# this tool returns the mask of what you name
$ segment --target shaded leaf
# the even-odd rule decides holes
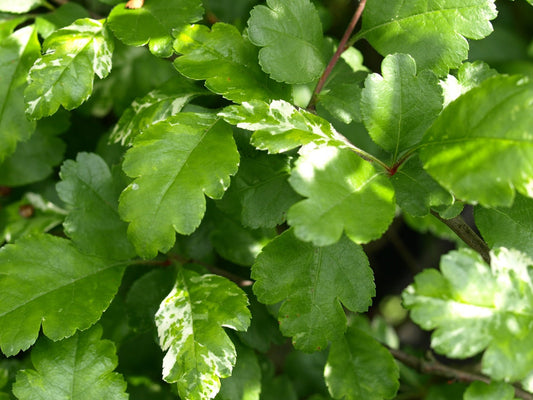
[[[464,394],[464,400],[512,400],[516,397],[514,395],[515,393],[514,388],[509,384],[502,382],[492,382],[489,384],[480,381],[476,381],[469,385],[467,389]]]
[[[111,69],[111,60],[114,44],[103,22],[87,18],[78,20],[71,25],[56,31],[47,38],[43,44],[44,55],[36,61],[30,71],[29,82],[24,94],[26,103],[26,112],[29,117],[37,119],[54,114],[61,104],[67,111],[78,107],[91,95],[93,88],[94,73],[100,78],[106,77]]]
[[[346,328],[346,318],[342,305],[348,309],[357,312],[363,312],[367,310],[375,293],[372,271],[369,267],[367,258],[361,247],[344,237],[337,243],[327,247],[316,247],[311,244],[299,241],[294,235],[291,229],[271,241],[261,252],[252,268],[252,277],[256,282],[253,287],[259,301],[266,304],[272,304],[283,301],[278,316],[282,333],[291,337],[296,348],[305,351],[316,351],[326,348],[328,342],[342,336]]]
[[[282,85],[269,79],[257,63],[258,51],[234,26],[222,23],[215,23],[210,30],[204,25],[193,25],[180,31],[174,45],[175,52],[183,54],[174,61],[175,68],[181,73],[189,78],[206,80],[205,85],[209,90],[235,102],[240,103],[254,99],[266,101],[289,97],[288,89]]]
[[[42,37],[46,39],[49,36],[56,30],[67,26],[75,22],[76,20],[84,18],[89,18],[89,13],[82,5],[70,2],[62,5],[51,13],[38,16],[35,20],[35,25],[37,30]]]
[[[175,286],[162,303],[155,317],[161,347],[166,353],[163,363],[163,378],[168,382],[176,382],[180,397],[192,400],[214,398],[220,388],[220,379],[230,376],[236,361],[236,352],[233,344],[222,327],[245,331],[249,325],[250,313],[247,308],[247,297],[235,284],[222,277],[214,275],[200,275],[188,269],[180,268]]]
[[[236,345],[237,355],[237,360],[231,376],[222,380],[220,392],[216,397],[217,400],[259,400],[261,389],[261,372],[258,359],[254,351],[242,345]]]
[[[344,233],[356,243],[364,243],[380,237],[392,222],[395,212],[394,190],[388,178],[382,173],[377,172],[375,168],[350,150],[329,146],[301,149],[302,156],[298,159],[289,181],[295,191],[307,198],[293,205],[288,212],[287,221],[295,230],[295,235],[302,240],[313,242],[317,246],[333,245]]]
[[[30,137],[36,127],[35,122],[27,120],[24,108],[24,90],[27,85],[26,79],[31,67],[40,54],[40,45],[38,41],[36,32],[31,25],[21,29],[1,40],[0,45],[0,87],[0,133],[0,163],[8,155],[14,152],[18,142],[26,140]]]
[[[357,37],[367,39],[370,43],[380,54],[405,53],[410,54],[415,60],[420,70],[431,69],[438,75],[446,74],[450,68],[456,68],[468,55],[468,43],[466,39],[481,39],[489,35],[492,31],[492,26],[489,21],[495,18],[497,13],[493,0],[470,0],[458,3],[454,0],[433,1],[429,2],[425,0],[411,0],[407,2],[398,2],[394,0],[382,0],[380,1],[369,1],[364,10],[362,19],[363,25]]]
[[[108,340],[101,340],[102,330],[101,326],[96,326],[87,331],[81,332],[70,338],[59,342],[53,342],[43,337],[36,345],[31,354],[32,362],[35,369],[28,369],[20,371],[17,375],[17,380],[13,387],[13,391],[19,400],[60,399],[78,400],[103,399],[124,400],[129,398],[126,391],[126,383],[121,375],[113,371],[118,363],[114,344]]]
[[[132,46],[142,46],[148,43],[151,52],[155,55],[161,57],[168,57],[172,55],[173,30],[202,19],[204,11],[200,0],[152,0],[147,2],[141,8],[131,9],[125,7],[125,3],[121,3],[115,6],[108,17],[109,26],[117,38],[125,44]]]
[[[392,356],[380,343],[369,335],[354,327],[349,327],[343,338],[332,343],[324,373],[325,379],[331,395],[336,399],[353,400],[378,400],[394,398],[399,387],[399,369]]]
[[[65,232],[82,251],[111,259],[127,259],[135,256],[135,250],[127,238],[127,224],[120,219],[118,212],[118,200],[122,187],[121,182],[114,179],[107,165],[98,155],[90,153],[78,153],[76,161],[68,160],[62,165],[60,173],[61,180],[56,187],[59,197],[68,205],[69,211],[64,223]]]
[[[419,155],[425,169],[442,185],[462,200],[487,206],[511,206],[516,190],[533,198],[533,132],[530,128],[533,124],[533,114],[530,109],[533,102],[533,83],[528,83],[518,76],[498,76],[486,80],[476,88],[472,89],[445,108],[423,139]]]
[[[123,166],[125,173],[136,180],[121,194],[119,210],[123,219],[129,222],[128,234],[139,255],[148,258],[154,257],[158,250],[166,253],[175,243],[175,233],[190,234],[199,226],[206,208],[204,195],[214,198],[221,198],[230,183],[230,175],[236,173],[239,160],[239,155],[229,127],[214,115],[204,114],[181,113],[166,120],[150,126],[143,134],[136,137],[133,146],[126,154]]]
[[[319,77],[326,65],[326,61],[322,52],[324,43],[321,23],[317,10],[309,0],[293,0],[289,1],[277,0],[267,0],[266,5],[258,5],[252,9],[248,23],[248,34],[251,42],[257,46],[262,47],[259,53],[259,62],[264,71],[270,75],[273,80],[294,84],[311,82]]]
[[[16,355],[20,350],[25,350],[36,341],[41,325],[45,335],[53,340],[59,340],[73,335],[76,330],[87,329],[99,319],[102,313],[109,305],[119,287],[124,268],[121,264],[100,258],[82,254],[67,240],[47,235],[38,235],[20,239],[17,243],[4,246],[0,251],[0,347],[6,356]]]

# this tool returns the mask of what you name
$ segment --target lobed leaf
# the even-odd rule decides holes
[[[380,54],[385,55],[396,53],[404,53],[409,54],[416,60],[419,70],[430,69],[440,76],[447,73],[449,69],[458,67],[462,61],[467,58],[469,46],[466,39],[481,39],[489,35],[493,30],[490,21],[496,17],[497,11],[493,0],[469,0],[458,2],[454,0],[445,0],[441,1],[413,0],[406,2],[398,2],[394,0],[368,1],[364,10],[362,20],[362,28],[356,38],[366,38],[370,43]]]
[[[148,44],[151,52],[158,57],[168,57],[172,55],[173,30],[202,19],[204,11],[200,0],[149,0],[141,8],[131,9],[125,7],[126,3],[120,3],[113,8],[108,17],[108,23],[115,36],[126,45],[135,46],[142,46]]]
[[[533,320],[533,285],[530,268],[533,261],[519,251],[500,248],[491,252],[491,267],[485,264],[479,255],[468,249],[453,251],[441,259],[441,272],[434,270],[427,270],[415,276],[415,283],[407,288],[403,294],[404,305],[411,310],[411,318],[425,330],[435,329],[432,335],[432,347],[438,352],[454,358],[466,358],[477,354],[485,350],[482,360],[482,371],[494,379],[514,381],[525,378],[530,372],[530,367],[533,360],[533,351],[530,346],[533,336],[530,327]]]
[[[123,264],[97,257],[83,254],[67,240],[47,235],[38,235],[19,239],[16,244],[7,245],[0,249],[0,347],[6,356],[10,356],[28,348],[36,341],[41,326],[46,336],[55,341],[71,336],[78,330],[86,329],[96,322],[114,297],[120,284],[124,268]]]
[[[65,232],[82,251],[111,259],[127,259],[135,256],[135,250],[127,238],[127,224],[120,219],[118,212],[118,198],[123,187],[113,177],[107,165],[101,157],[95,154],[87,153],[78,153],[76,161],[68,160],[62,165],[60,173],[61,180],[56,187],[59,197],[67,204],[70,209],[64,223]]]
[[[215,23],[211,29],[202,25],[193,25],[180,31],[175,41],[174,48],[176,52],[183,54],[174,61],[175,68],[188,78],[206,80],[205,85],[209,90],[235,102],[240,103],[254,99],[266,101],[289,97],[289,90],[283,85],[269,79],[257,64],[258,50],[232,25],[221,23]]]
[[[515,189],[521,193],[533,197],[533,132],[530,128],[533,124],[533,114],[530,109],[533,102],[533,83],[529,83],[518,76],[498,76],[486,80],[477,87],[472,89],[449,105],[444,110],[424,137],[420,151],[420,158],[427,172],[443,186],[461,200],[490,207],[499,206],[510,206],[514,200]]]
[[[336,399],[353,400],[379,400],[395,398],[399,385],[399,368],[391,354],[374,338],[356,327],[350,326],[343,337],[331,344],[327,363],[324,372],[325,380],[331,395]]]
[[[258,5],[252,9],[248,23],[248,33],[251,43],[262,48],[259,52],[259,62],[264,71],[270,75],[273,80],[294,84],[311,82],[319,77],[326,65],[326,61],[323,52],[324,42],[321,23],[317,10],[309,0],[267,0],[266,5]]]
[[[34,27],[30,26],[18,30],[14,33],[4,38],[0,42],[0,87],[0,133],[0,162],[15,151],[17,143],[29,139],[35,128],[35,122],[29,121],[26,117],[24,109],[24,90],[27,85],[26,79],[31,67],[40,54],[40,45]]]
[[[355,312],[363,312],[367,310],[375,293],[373,274],[365,254],[360,246],[345,238],[328,247],[317,247],[297,239],[292,229],[275,238],[263,249],[252,268],[252,278],[256,280],[253,288],[258,300],[266,304],[273,304],[283,301],[278,316],[282,333],[291,337],[296,348],[305,351],[315,351],[326,348],[330,340],[338,339],[346,330],[346,318],[343,307]]]
[[[247,329],[250,321],[250,312],[246,307],[248,302],[245,294],[233,283],[222,277],[214,275],[200,275],[186,268],[181,268],[178,273],[176,285],[162,303],[155,317],[161,347],[166,353],[163,363],[163,378],[168,382],[177,384],[180,397],[193,400],[213,399],[220,389],[220,378],[230,377],[236,361],[236,352],[233,344],[222,327],[242,331]]]
[[[30,118],[37,119],[54,114],[61,104],[67,111],[78,107],[91,95],[93,88],[94,73],[100,78],[106,77],[111,69],[111,60],[114,44],[103,22],[86,18],[75,21],[69,26],[56,31],[47,38],[43,44],[44,55],[36,61],[30,71],[28,80],[29,84],[24,93],[26,105],[26,113]]]
[[[439,114],[442,108],[442,90],[439,85],[437,77],[430,71],[426,70],[417,73],[415,60],[410,56],[405,54],[394,54],[386,57],[382,63],[382,76],[376,73],[368,76],[366,80],[361,99],[361,111],[364,122],[372,139],[385,150],[392,154],[393,164],[403,152],[420,142],[424,134]]]
[[[295,191],[307,198],[293,205],[288,211],[287,222],[294,227],[295,235],[305,241],[310,241],[317,246],[331,245],[340,239],[344,231],[349,238],[357,243],[365,243],[380,237],[391,223],[395,213],[395,199],[394,190],[389,180],[383,173],[377,172],[371,164],[349,150],[331,146],[311,147],[302,150],[289,181]]]
[[[130,222],[128,234],[139,255],[148,258],[156,256],[158,250],[164,252],[168,251],[175,243],[175,232],[182,234],[191,234],[199,225],[205,212],[206,207],[204,194],[212,198],[221,198],[230,183],[230,176],[236,173],[239,161],[239,156],[230,128],[214,115],[204,114],[181,113],[166,120],[150,126],[143,134],[136,137],[133,147],[126,153],[123,166],[124,172],[136,180],[125,189],[120,198],[119,213],[125,221]]]
[[[98,325],[87,331],[81,332],[70,338],[57,342],[53,342],[45,338],[41,339],[32,350],[31,355],[32,362],[35,369],[20,370],[17,375],[17,379],[13,386],[13,392],[19,400],[62,399],[80,400],[101,399],[126,400],[129,396],[126,392],[126,383],[121,374],[112,371],[117,367],[118,361],[114,344],[110,340],[101,340],[102,328]]]

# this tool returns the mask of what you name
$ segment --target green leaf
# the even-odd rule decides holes
[[[206,80],[205,86],[214,93],[220,94],[226,98],[235,102],[240,103],[254,99],[266,101],[289,97],[288,90],[285,86],[271,80],[261,69],[257,63],[258,51],[234,26],[222,23],[215,23],[210,30],[204,25],[193,25],[180,31],[174,45],[175,52],[183,54],[174,61],[175,68],[188,78]]]
[[[129,395],[125,392],[127,384],[119,373],[112,372],[118,363],[114,344],[108,340],[101,340],[102,330],[101,326],[95,326],[89,330],[78,334],[68,339],[55,343],[45,338],[41,339],[32,351],[31,357],[34,368],[20,371],[17,375],[17,380],[14,385],[13,391],[19,400],[61,399],[80,400],[98,399],[127,400]]]
[[[464,400],[512,400],[516,397],[514,396],[515,392],[514,389],[510,384],[502,382],[492,382],[489,384],[480,381],[476,381],[469,385],[467,389],[464,394]]]
[[[177,382],[180,397],[193,400],[213,399],[220,389],[220,379],[230,376],[236,361],[235,347],[221,326],[241,331],[246,330],[249,324],[250,312],[246,307],[248,302],[245,294],[233,283],[222,277],[214,275],[200,275],[188,269],[180,268],[175,286],[162,303],[155,317],[162,350],[167,351],[163,363],[163,378],[168,382]]]
[[[317,10],[309,0],[267,0],[266,5],[257,5],[250,13],[250,18],[248,22],[248,33],[250,40],[254,45],[262,47],[259,53],[259,62],[264,71],[270,75],[273,80],[294,84],[311,82],[318,78],[326,66],[326,61],[322,52],[324,44],[321,22]]]
[[[139,255],[148,258],[156,256],[158,250],[166,253],[175,243],[175,232],[182,234],[191,234],[199,225],[205,212],[206,207],[204,194],[214,199],[222,197],[230,182],[230,176],[237,172],[239,157],[232,135],[232,130],[216,116],[208,114],[181,113],[175,116],[151,126],[135,139],[134,145],[126,154],[123,166],[125,173],[136,180],[121,194],[119,209],[122,218],[129,222],[128,234]]]
[[[36,341],[41,325],[45,335],[55,341],[71,336],[78,330],[87,329],[99,319],[102,313],[109,305],[119,287],[124,267],[116,262],[82,254],[67,240],[47,235],[38,235],[20,239],[16,244],[4,246],[0,251],[0,347],[6,356],[11,356],[30,347]]]
[[[274,100],[270,104],[254,100],[250,102],[245,102],[240,106],[229,106],[218,114],[231,124],[243,129],[255,131],[250,142],[259,150],[266,150],[270,153],[278,153],[287,151],[308,143],[313,142],[320,144],[329,142],[340,145],[344,144],[343,140],[328,121],[314,114],[298,108],[283,100]]]
[[[533,124],[533,114],[530,107],[533,102],[533,83],[528,83],[518,76],[498,76],[486,80],[476,88],[472,89],[445,108],[423,139],[420,151],[420,159],[428,173],[458,198],[467,202],[476,203],[489,207],[500,206],[511,206],[516,189],[523,194],[533,197],[533,132],[530,128]]]
[[[517,249],[526,254],[533,259],[533,248],[531,244],[533,243],[533,199],[528,198],[521,196],[517,196],[511,208],[500,207],[492,209],[483,208],[479,206],[475,208],[475,219],[476,225],[489,247],[504,247]]]
[[[202,19],[204,11],[200,0],[149,0],[141,8],[129,9],[125,7],[126,3],[121,3],[115,6],[108,17],[109,26],[117,38],[125,44],[132,46],[142,46],[148,43],[151,52],[155,55],[161,57],[168,57],[172,55],[173,30]]]
[[[27,76],[32,65],[39,56],[40,47],[34,27],[29,26],[16,31],[11,35],[1,40],[0,45],[0,87],[0,133],[0,163],[8,155],[15,151],[17,142],[27,140],[35,129],[35,122],[27,120],[24,109],[24,92]]]
[[[374,141],[385,150],[392,154],[392,161],[394,164],[402,152],[420,142],[424,134],[441,111],[442,105],[442,90],[439,85],[437,77],[430,71],[426,70],[417,73],[416,63],[411,56],[404,54],[395,54],[386,57],[382,63],[382,76],[378,74],[373,74],[367,77],[361,100],[361,111],[365,125]]]
[[[362,248],[344,237],[337,243],[327,247],[316,247],[309,243],[299,241],[290,229],[270,242],[261,252],[252,268],[252,277],[256,282],[253,287],[259,301],[266,304],[272,304],[283,301],[278,316],[282,333],[293,338],[293,342],[296,348],[305,351],[315,351],[326,348],[330,340],[338,339],[346,330],[346,318],[343,307],[356,312],[363,312],[367,310],[375,293],[373,274]]]
[[[37,119],[54,114],[61,105],[68,110],[76,108],[89,98],[93,89],[94,73],[100,78],[106,77],[111,69],[111,60],[114,44],[103,22],[86,18],[78,20],[71,25],[56,31],[47,38],[43,44],[44,55],[36,61],[30,71],[29,82],[24,94],[26,103],[26,112],[29,117]]]
[[[331,395],[336,399],[353,400],[374,400],[391,399],[395,397],[399,387],[399,369],[392,356],[380,343],[369,335],[354,327],[349,327],[343,338],[332,343],[324,373],[325,379]]]
[[[482,371],[494,379],[514,381],[525,378],[530,372],[530,367],[533,360],[533,350],[530,345],[533,337],[530,327],[533,321],[533,285],[530,275],[530,267],[533,261],[518,251],[500,248],[491,252],[491,267],[487,266],[478,254],[468,249],[452,252],[441,258],[441,272],[434,270],[427,270],[415,276],[415,283],[407,288],[403,294],[404,305],[411,310],[411,318],[424,329],[429,330],[435,329],[432,335],[432,347],[439,353],[456,358],[465,358],[476,355],[486,349],[482,359]]]
[[[68,206],[70,210],[64,223],[65,232],[82,251],[107,258],[121,260],[130,258],[135,256],[134,248],[127,239],[127,224],[120,219],[117,208],[119,195],[123,187],[113,177],[107,165],[98,155],[89,153],[78,153],[76,161],[68,160],[62,165],[60,173],[61,180],[56,187],[59,196]]]
[[[46,4],[46,0],[15,0],[17,1],[9,0],[0,0],[0,12],[17,13],[25,13]]]
[[[293,205],[288,211],[287,222],[294,227],[296,236],[304,241],[311,241],[318,246],[330,245],[339,240],[344,231],[348,237],[357,243],[365,243],[378,238],[384,233],[392,221],[395,213],[394,190],[389,180],[383,173],[379,172],[368,162],[349,150],[330,146],[310,147],[301,150],[301,156],[298,160],[289,181],[295,191],[307,198]]]
[[[62,5],[53,12],[47,14],[41,15],[35,19],[35,26],[40,35],[45,39],[49,36],[56,30],[70,25],[79,19],[85,18],[89,18],[89,13],[83,6],[70,2]]]
[[[468,43],[466,39],[481,39],[489,35],[492,31],[492,26],[489,21],[496,17],[497,11],[493,0],[469,0],[465,2],[458,2],[454,0],[433,1],[429,2],[425,0],[411,0],[407,2],[398,2],[394,0],[369,1],[363,13],[363,24],[357,38],[365,38],[380,54],[405,53],[410,54],[415,60],[420,70],[431,69],[438,75],[445,75],[450,68],[456,68],[468,55]]]
[[[241,345],[236,345],[237,355],[237,360],[231,376],[222,380],[220,392],[216,397],[217,400],[259,400],[261,391],[261,372],[258,359],[253,350]]]
[[[196,97],[207,93],[203,89],[180,77],[176,77],[164,83],[161,87],[150,92],[142,98],[134,101],[129,108],[125,110],[110,135],[110,141],[124,145],[131,145],[136,135],[143,131],[151,125],[164,120],[180,112],[184,106]]]
[[[4,39],[11,35],[18,26],[26,21],[29,18],[26,15],[18,16],[10,14],[0,14],[0,39]]]
[[[431,207],[453,204],[454,200],[453,196],[441,186],[424,170],[418,157],[414,156],[409,159],[390,179],[395,191],[397,204],[405,211],[413,216],[422,217],[428,215]]]

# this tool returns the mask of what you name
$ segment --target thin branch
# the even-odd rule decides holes
[[[481,255],[485,262],[490,263],[490,249],[480,236],[465,222],[461,216],[450,219],[444,219],[436,212],[432,210],[431,213],[438,219],[445,224],[462,240],[470,247]]]
[[[360,0],[359,4],[349,24],[349,25],[342,38],[335,53],[331,59],[319,80],[307,108],[309,111],[314,110],[319,94],[322,90],[328,78],[343,52],[348,48],[347,43],[361,16],[366,4],[366,0]]]
[[[489,384],[492,380],[490,378],[484,375],[460,370],[440,363],[436,361],[425,360],[396,349],[388,348],[389,351],[393,356],[397,360],[421,373],[439,376],[467,383],[479,381]],[[533,400],[533,394],[525,391],[519,387],[513,385],[516,397],[526,400]]]

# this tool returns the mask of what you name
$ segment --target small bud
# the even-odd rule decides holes
[[[34,214],[34,208],[32,205],[28,204],[25,204],[20,206],[18,212],[20,216],[27,219],[32,217]]]

